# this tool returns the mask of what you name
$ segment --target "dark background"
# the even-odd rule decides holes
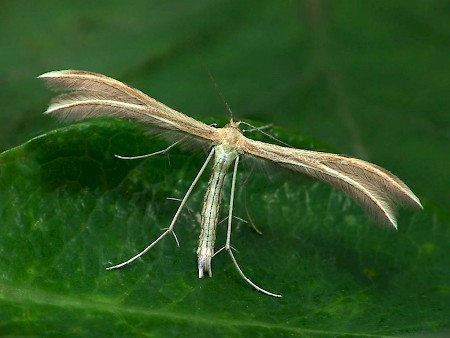
[[[448,1],[311,1],[263,1],[256,3],[249,1],[138,1],[128,4],[118,1],[83,1],[77,2],[45,1],[34,2],[26,1],[2,2],[0,13],[0,93],[1,111],[0,149],[7,149],[55,127],[57,123],[42,115],[51,94],[34,77],[46,71],[64,69],[81,69],[103,73],[129,83],[170,106],[192,116],[228,116],[226,109],[216,94],[199,59],[204,58],[237,118],[251,118],[285,127],[329,144],[346,154],[366,159],[385,167],[397,174],[421,196],[443,206],[450,205],[449,145],[450,131],[449,102],[448,98],[450,73],[448,58],[450,49],[450,10]]]
[[[123,139],[145,145],[147,138],[126,122],[90,122],[65,128],[2,155],[0,178],[0,277],[0,334],[63,335],[84,336],[93,331],[99,336],[123,335],[138,336],[171,334],[246,336],[254,335],[301,336],[388,336],[448,332],[448,261],[450,186],[450,127],[449,104],[450,6],[448,1],[316,1],[46,1],[0,1],[0,150],[7,150],[62,126],[43,114],[52,95],[35,77],[50,70],[75,69],[95,71],[124,81],[175,109],[194,117],[229,117],[202,63],[207,64],[233,111],[235,119],[247,118],[280,126],[295,134],[309,136],[346,154],[371,161],[392,171],[408,184],[426,206],[423,212],[402,211],[397,233],[374,227],[361,210],[338,193],[321,185],[273,183],[269,191],[267,178],[256,177],[249,185],[259,223],[266,223],[262,239],[238,228],[236,242],[246,270],[255,280],[287,296],[278,302],[249,288],[236,274],[226,257],[217,256],[214,278],[199,281],[195,273],[195,236],[191,227],[180,228],[181,249],[167,239],[155,253],[118,273],[105,273],[104,267],[135,252],[160,232],[151,225],[169,222],[174,205],[162,202],[168,196],[180,196],[198,168],[186,155],[172,155],[172,173],[169,177],[166,158],[136,163],[118,163],[104,154],[110,142],[127,154],[130,149],[113,138],[125,128]],[[52,189],[79,172],[85,173],[83,189]],[[82,163],[70,152],[83,153],[83,147],[94,147],[95,161]],[[193,208],[201,204],[203,190],[199,189],[191,199]],[[107,163],[114,169],[99,177],[98,166]],[[116,171],[126,176],[122,185]],[[87,142],[91,136],[102,142]]]

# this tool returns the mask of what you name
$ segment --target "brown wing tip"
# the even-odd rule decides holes
[[[58,71],[52,71],[44,73],[36,77],[39,79],[53,78],[61,76],[64,72],[68,72],[70,70],[62,70]]]
[[[414,203],[415,201],[416,207],[417,207],[421,209],[425,209],[424,208],[419,199],[416,195],[413,195],[414,198],[413,199]]]
[[[96,76],[104,78],[108,78],[107,76],[100,74],[92,72],[80,70],[65,69],[67,70],[60,70],[47,72],[36,77],[39,79],[57,78],[59,77],[71,75],[90,76],[88,75],[95,76]]]
[[[419,199],[412,191],[408,189],[408,193],[403,200],[404,201],[399,201],[399,203],[413,208],[417,208],[424,209],[424,208]]]

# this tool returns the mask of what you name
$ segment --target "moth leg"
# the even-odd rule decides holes
[[[244,193],[244,207],[246,212],[247,220],[249,220],[245,223],[249,223],[252,227],[253,229],[258,235],[262,235],[263,234],[261,230],[259,230],[255,223],[254,223],[249,211],[247,204],[247,191],[245,188]]]
[[[178,144],[186,138],[187,137],[183,137],[183,138],[175,142],[166,148],[162,150],[158,151],[148,154],[141,155],[128,157],[129,156],[123,156],[115,154],[114,156],[117,158],[121,159],[128,160],[140,159],[150,157],[155,155],[164,154],[172,148]]]
[[[250,129],[243,129],[242,131],[243,133],[248,132],[260,131],[265,129],[269,129],[273,127],[273,123],[264,125],[259,127],[254,126],[246,122],[242,121],[239,122],[242,124],[244,124],[252,128]]]
[[[244,132],[249,132],[258,131],[262,134],[271,139],[280,143],[288,147],[292,147],[290,145],[278,139],[270,134],[263,131],[265,129],[271,128],[274,125],[270,124],[259,127],[256,127],[246,122],[242,121],[240,121],[239,124],[243,124],[248,126],[252,128],[253,129],[245,129],[241,131]]]
[[[228,219],[227,237],[225,247],[225,249],[229,254],[236,268],[243,279],[249,284],[257,290],[267,295],[275,297],[282,297],[281,295],[275,294],[268,291],[258,286],[249,279],[243,272],[239,266],[237,260],[236,260],[232,251],[231,242],[232,217],[234,200],[234,196],[236,179],[238,165],[239,161],[239,157],[236,157],[235,164],[233,174],[231,190],[230,199],[230,205]]]
[[[168,228],[155,240],[142,251],[126,261],[116,265],[107,268],[107,270],[117,269],[128,264],[132,262],[143,255],[147,252],[160,241],[168,234],[173,232],[174,225],[180,214],[182,209],[187,201],[187,200],[196,184],[210,161],[214,153],[214,150],[211,150],[206,160],[192,183],[187,191],[178,208]]]

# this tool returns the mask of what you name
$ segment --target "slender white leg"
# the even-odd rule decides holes
[[[248,132],[258,131],[266,129],[274,127],[273,126],[273,124],[268,124],[258,127],[252,125],[246,122],[242,121],[240,123],[251,127],[251,129],[242,129],[242,131],[243,133]]]
[[[247,191],[245,188],[244,193],[244,207],[246,212],[247,218],[247,223],[249,223],[257,234],[261,235],[263,234],[261,230],[259,230],[259,229],[253,221],[253,220],[250,214],[247,204],[247,195],[246,191]]]
[[[214,147],[210,152],[207,158],[191,185],[187,191],[176,212],[169,227],[154,241],[142,251],[136,255],[126,261],[116,265],[107,268],[107,270],[110,270],[122,267],[130,263],[143,255],[147,252],[163,238],[169,233],[173,233],[174,225],[181,211],[193,189],[201,176],[212,157],[214,153]]]
[[[227,237],[225,246],[225,250],[229,253],[232,260],[236,268],[243,279],[257,290],[267,295],[275,297],[282,297],[281,295],[275,294],[268,291],[258,286],[249,279],[243,272],[240,268],[237,261],[234,256],[232,251],[231,242],[232,217],[234,200],[234,196],[236,179],[238,165],[239,161],[239,157],[236,157],[232,180],[231,192],[230,197],[230,205],[228,219]]]
[[[164,149],[153,153],[135,156],[130,157],[118,155],[114,155],[115,157],[120,159],[129,160],[140,159],[149,157],[160,154],[164,154],[165,153],[176,145],[180,143],[181,141],[185,139],[185,137],[183,137],[183,138],[172,144],[166,148]]]
[[[273,125],[265,125],[260,127],[256,127],[246,122],[242,121],[241,121],[238,123],[243,124],[252,127],[252,129],[244,130],[242,131],[249,132],[258,131],[260,132],[271,139],[276,141],[290,148],[292,147],[288,144],[276,138],[268,133],[264,132],[263,129],[269,128]]]
[[[261,230],[259,230],[253,221],[249,212],[247,208],[246,211],[248,222],[246,223],[250,223],[250,224],[255,232],[260,235],[262,235],[263,234]]]

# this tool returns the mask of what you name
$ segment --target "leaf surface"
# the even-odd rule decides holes
[[[401,212],[399,232],[391,231],[371,224],[358,206],[338,192],[307,178],[254,170],[252,165],[244,165],[240,173],[235,215],[247,219],[245,207],[264,235],[259,236],[248,225],[236,220],[232,240],[239,261],[246,274],[259,285],[284,295],[283,299],[275,299],[256,292],[239,277],[227,255],[222,252],[213,259],[213,278],[197,279],[196,252],[199,213],[207,178],[202,179],[175,228],[181,246],[168,236],[141,259],[119,270],[105,271],[106,267],[129,258],[154,240],[169,223],[179,203],[166,197],[182,198],[205,156],[178,149],[168,155],[133,161],[115,159],[113,154],[136,155],[164,148],[167,143],[148,136],[131,122],[111,119],[101,119],[64,127],[32,140],[0,156],[1,231],[0,250],[2,332],[6,334],[63,335],[87,336],[95,332],[102,335],[196,335],[247,336],[251,335],[304,336],[387,336],[439,331],[448,326],[448,261],[444,252],[449,239],[448,229],[430,212]],[[308,147],[309,140],[286,134],[283,138],[298,147]],[[226,227],[224,222],[218,226],[217,250],[224,244]],[[227,207],[228,197],[225,191],[223,207]]]

